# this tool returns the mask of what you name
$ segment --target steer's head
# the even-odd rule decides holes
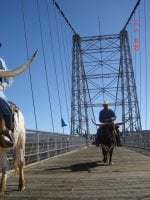
[[[116,123],[112,120],[113,121],[109,121],[104,123],[98,123],[96,122],[92,119],[91,119],[93,123],[97,126],[98,126],[102,127],[106,125],[114,125],[114,127],[117,126],[125,124],[127,121],[120,122]]]

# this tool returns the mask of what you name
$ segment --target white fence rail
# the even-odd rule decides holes
[[[80,136],[68,135],[56,133],[51,133],[40,131],[27,130],[26,136],[25,155],[25,164],[27,165],[33,163],[61,154],[83,147],[87,145],[87,141],[86,137]],[[12,159],[13,155],[11,151],[10,152],[8,155],[9,162],[11,167],[10,167],[12,170],[13,166]]]
[[[128,146],[139,148],[146,149],[146,150],[150,150],[150,131],[142,131],[140,132],[125,134],[123,138],[123,143]]]

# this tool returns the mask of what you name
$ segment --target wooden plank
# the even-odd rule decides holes
[[[69,153],[44,161],[25,170],[26,184],[26,190],[22,192],[16,191],[17,187],[17,178],[13,176],[9,177],[7,185],[7,190],[3,197],[1,195],[1,199],[12,200],[22,200],[27,199],[36,200],[64,200],[68,199],[75,200],[75,199],[94,200],[150,200],[150,157],[123,147],[117,148],[115,149],[113,157],[114,165],[110,166],[104,165],[102,162],[102,157],[100,149],[96,147],[92,146],[93,147],[82,149]]]

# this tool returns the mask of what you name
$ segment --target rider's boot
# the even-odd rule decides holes
[[[14,130],[14,126],[13,122],[12,117],[11,115],[3,115],[7,129],[6,130],[1,132],[0,135],[0,146],[4,148],[6,148],[13,147],[13,143],[14,143],[12,134]]]

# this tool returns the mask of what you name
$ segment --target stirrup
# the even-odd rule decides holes
[[[13,140],[11,135],[9,131],[10,130],[7,130],[1,133],[0,134],[0,147],[4,148],[8,148],[13,147]]]
[[[8,148],[13,147],[13,143],[8,136],[4,135],[0,135],[0,147],[4,148]]]

